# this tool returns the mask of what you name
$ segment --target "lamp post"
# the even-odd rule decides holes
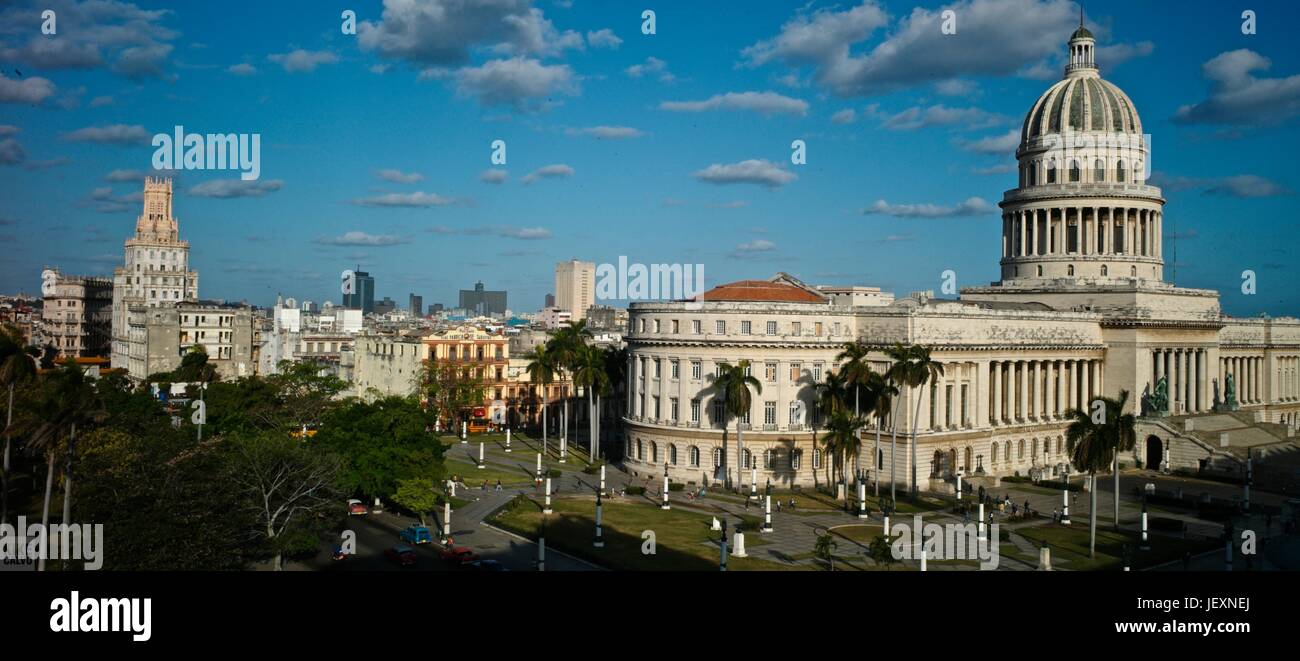
[[[595,538],[593,544],[594,548],[603,548],[604,544],[602,532],[602,504],[601,495],[599,492],[597,495],[595,519]]]
[[[749,499],[754,500],[758,499],[756,482],[757,480],[757,475],[756,466],[751,465],[751,485]]]
[[[728,552],[727,531],[727,524],[726,520],[723,520],[721,529],[720,550],[720,565],[719,570],[724,572],[727,571],[727,556]]]
[[[1148,533],[1148,515],[1145,495],[1142,502],[1141,517],[1141,538],[1139,550],[1143,551],[1149,551],[1150,547]]]
[[[467,422],[462,420],[461,440],[461,444],[467,444]]]
[[[548,475],[545,479],[545,497],[543,513],[548,515],[552,513],[551,500],[551,479]]]
[[[445,500],[444,505],[444,511],[442,533],[442,543],[446,544],[449,543],[452,538],[450,529],[452,512],[450,502]]]
[[[661,507],[662,510],[670,510],[669,497],[669,476],[667,463],[666,465],[665,463],[663,481],[663,499]]]
[[[978,505],[978,541],[986,541],[987,539],[985,524],[984,503],[980,502]]]
[[[1069,510],[1070,501],[1069,498],[1069,492],[1068,488],[1062,490],[1063,496],[1063,512],[1060,521],[1061,525],[1069,526],[1071,524]]]
[[[604,493],[606,486],[606,467],[603,463],[600,467],[599,488],[599,493]]]
[[[772,524],[771,507],[771,495],[765,495],[765,520],[760,532],[772,532],[773,528]]]
[[[866,490],[866,482],[858,479],[858,492],[859,510],[858,519],[865,519],[869,518],[865,504]]]
[[[507,428],[506,432],[506,436],[505,453],[512,453],[511,442],[511,429]]]
[[[480,440],[479,447],[477,469],[485,469],[484,458],[484,443]]]

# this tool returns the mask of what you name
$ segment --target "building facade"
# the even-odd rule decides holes
[[[43,290],[44,298],[41,313],[41,343],[55,346],[57,359],[71,358],[109,357],[112,346],[113,282],[106,278],[62,275],[55,268],[44,272]]]
[[[630,312],[625,461],[630,469],[703,484],[725,479],[747,485],[754,470],[760,483],[812,485],[832,479],[820,454],[816,390],[848,341],[869,346],[872,371],[884,372],[890,364],[885,350],[896,343],[927,346],[944,372],[922,388],[903,388],[886,419],[869,418],[860,453],[848,470],[922,489],[940,489],[955,476],[1057,475],[1069,470],[1065,439],[1068,410],[1089,410],[1095,398],[1129,392],[1126,409],[1139,415],[1137,447],[1120,462],[1153,468],[1239,474],[1248,458],[1296,456],[1295,432],[1300,410],[1300,322],[1294,318],[1235,319],[1221,312],[1217,291],[1178,287],[1163,280],[1163,196],[1145,175],[1150,156],[1135,106],[1123,92],[1101,78],[1094,62],[1095,39],[1082,25],[1069,39],[1066,74],[1030,107],[1018,146],[1019,181],[1002,199],[1001,279],[987,286],[964,288],[956,301],[920,294],[901,299],[868,287],[811,287],[787,275],[719,286],[690,301],[632,303]],[[746,360],[763,387],[739,422],[723,411],[711,382],[720,364]],[[737,423],[743,433],[743,453],[736,442]],[[884,440],[876,450],[877,421]],[[896,431],[898,457],[889,451]]]
[[[150,308],[174,306],[183,301],[192,301],[198,298],[198,272],[189,268],[189,243],[179,238],[179,222],[173,213],[172,179],[147,177],[144,183],[143,209],[136,222],[134,235],[126,240],[124,266],[115,269],[113,279],[112,326],[112,367],[129,369],[132,360],[129,333],[131,328],[130,317],[133,307]]]
[[[588,310],[595,302],[595,263],[572,259],[557,264],[555,271],[555,306],[568,313],[573,321],[584,319]]]
[[[507,291],[486,291],[483,282],[477,282],[473,290],[460,290],[458,307],[472,314],[479,315],[501,315],[507,312]]]
[[[179,367],[183,356],[195,347],[203,347],[221,379],[251,376],[255,373],[253,313],[250,307],[206,302],[186,301],[173,306],[132,305],[129,312],[127,338],[128,356],[127,368],[129,377],[139,381],[161,372],[169,372]]]
[[[375,280],[368,272],[358,270],[354,271],[354,285],[352,293],[343,293],[342,304],[343,308],[358,309],[364,314],[368,314],[374,311],[375,303]]]

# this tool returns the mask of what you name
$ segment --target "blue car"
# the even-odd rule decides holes
[[[399,534],[399,539],[404,542],[411,544],[417,544],[430,543],[434,540],[428,528],[424,526],[412,525],[403,530]]]

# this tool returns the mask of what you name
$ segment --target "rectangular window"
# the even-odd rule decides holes
[[[675,396],[670,399],[670,420],[674,422],[678,421],[679,411],[679,400]]]
[[[657,334],[661,332],[661,324],[660,320],[656,319],[653,321],[654,327],[654,333]]]
[[[822,363],[815,363],[813,367],[813,371],[812,375],[814,383],[820,383],[822,379]]]
[[[713,415],[714,421],[720,423],[724,421],[723,403],[721,399],[714,398],[712,403]]]
[[[764,425],[776,425],[776,401],[766,401],[764,405]]]
[[[654,361],[654,378],[661,378],[661,359],[656,358]]]
[[[716,333],[721,335],[726,333],[726,326],[725,321],[719,319],[716,323]]]
[[[700,380],[701,377],[702,365],[700,360],[691,360],[691,378],[694,380]]]
[[[773,321],[768,321],[766,324],[766,335],[777,335],[777,322]]]
[[[796,336],[801,335],[801,322],[792,322],[791,327],[791,333]]]
[[[741,322],[741,335],[747,335],[751,334],[751,322],[747,320]]]
[[[697,399],[693,399],[691,402],[691,423],[699,423],[701,410],[701,402]]]
[[[801,363],[790,363],[790,381],[797,382],[801,377]]]
[[[653,418],[657,420],[660,419],[661,412],[660,407],[660,397],[656,395],[652,397],[653,403]]]
[[[699,320],[692,320],[692,332],[697,335],[702,333],[702,322]]]
[[[823,331],[823,326],[822,322],[815,322],[814,327],[814,336],[821,336]]]
[[[672,331],[673,335],[679,333],[679,321],[675,319],[671,323]]]
[[[670,361],[670,374],[672,379],[680,379],[680,368],[679,361],[675,359]]]
[[[777,373],[777,363],[773,362],[769,362],[765,364],[765,373],[766,381],[771,382],[775,382]]]

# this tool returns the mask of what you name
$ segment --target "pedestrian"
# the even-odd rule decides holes
[[[1054,508],[1052,516],[1052,520],[1053,524],[1059,523],[1059,509]]]
[[[750,499],[746,497],[745,502],[745,509],[747,512],[750,508]]]
[[[795,509],[795,499],[792,497],[789,502],[789,507],[793,512]]]
[[[777,512],[781,512],[781,501],[778,499],[776,502],[776,508]]]
[[[500,480],[499,478],[496,483],[495,491],[501,491],[502,489],[502,484]]]

